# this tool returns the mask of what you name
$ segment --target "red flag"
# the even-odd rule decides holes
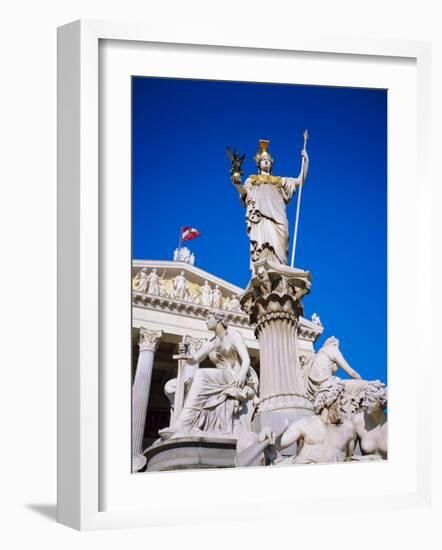
[[[187,227],[183,227],[181,235],[181,240],[182,242],[192,240],[200,236],[200,234],[197,229],[189,226]]]

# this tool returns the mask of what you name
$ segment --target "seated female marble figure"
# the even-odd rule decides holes
[[[349,461],[353,455],[355,439],[355,430],[351,421],[345,416],[340,404],[344,393],[344,383],[338,379],[332,384],[322,387],[316,393],[314,404],[316,414],[312,416],[306,416],[292,423],[281,436],[278,448],[283,449],[297,443],[298,449],[296,456],[275,462],[281,464],[297,464],[330,463]],[[260,435],[260,439],[269,438],[268,430],[264,429]]]
[[[355,387],[358,397],[352,397],[356,407],[356,412],[352,416],[352,420],[356,433],[362,455],[353,457],[354,460],[378,460],[387,458],[388,442],[388,423],[386,414],[384,409],[387,405],[387,386],[378,380],[366,382],[362,388]],[[351,382],[347,382],[346,385],[348,394],[352,391]]]
[[[250,366],[250,359],[242,336],[238,331],[226,325],[223,313],[215,313],[211,312],[207,319],[207,327],[215,333],[213,338],[207,342],[195,353],[191,355],[181,355],[180,358],[192,365],[198,364],[208,357],[217,368],[197,368],[184,402],[183,408],[174,426],[175,436],[191,432],[211,432],[236,435],[243,429],[250,429],[251,418],[257,401],[258,379],[256,374]]]

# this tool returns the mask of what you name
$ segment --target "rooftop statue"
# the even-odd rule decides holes
[[[189,248],[188,248],[184,246],[180,246],[179,248],[175,249],[173,256],[174,261],[183,262],[187,263],[191,265],[194,265],[195,261],[195,254],[190,252]]]
[[[237,312],[241,311],[240,304],[240,300],[239,302],[238,296],[233,294],[231,298],[226,301],[225,307],[226,311]]]
[[[159,295],[160,291],[160,278],[157,273],[157,269],[155,267],[148,276],[147,278],[149,283],[148,288],[148,293],[154,295]]]
[[[173,281],[173,286],[172,297],[175,298],[181,299],[185,299],[185,297],[187,289],[187,281],[185,277],[184,271],[181,271],[180,274],[175,277]]]
[[[143,268],[137,273],[133,279],[133,289],[138,292],[146,292],[147,286],[148,288],[149,279],[147,273],[147,268]]]
[[[318,325],[320,325],[322,326],[321,320],[318,314],[317,313],[313,313],[311,318],[312,322]]]
[[[252,271],[254,262],[265,259],[288,266],[289,227],[286,212],[286,208],[295,193],[297,187],[305,181],[307,175],[309,162],[305,145],[301,152],[302,160],[301,170],[297,178],[272,175],[272,170],[274,161],[268,150],[269,140],[259,140],[259,150],[254,158],[258,169],[258,174],[250,175],[243,184],[241,184],[242,166],[245,157],[227,148],[227,155],[232,162],[231,181],[238,191],[242,203],[246,208],[246,221],[247,231],[250,241],[250,255]]]
[[[210,307],[212,302],[212,290],[207,280],[205,280],[204,284],[202,287],[201,293],[202,299],[202,304],[206,306]]]
[[[212,307],[217,309],[221,308],[221,302],[222,294],[220,288],[219,290],[219,285],[216,285],[214,290],[212,292]]]

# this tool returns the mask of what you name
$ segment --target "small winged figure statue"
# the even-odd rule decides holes
[[[241,183],[241,178],[242,174],[243,176],[242,165],[245,159],[245,155],[240,155],[237,151],[235,147],[232,152],[229,146],[226,149],[227,158],[231,161],[231,167],[230,171],[231,179],[233,183]]]

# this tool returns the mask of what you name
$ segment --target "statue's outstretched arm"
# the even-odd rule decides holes
[[[247,187],[248,178],[246,181],[243,186],[241,183],[241,179],[235,179],[231,178],[231,181],[233,185],[237,190],[239,194],[242,203],[244,204],[246,199],[247,193]]]
[[[304,148],[301,152],[302,161],[301,166],[300,172],[297,178],[296,179],[297,185],[301,184],[302,183],[306,180],[308,172],[309,164],[309,158],[306,150]]]
[[[234,184],[234,185],[237,190],[239,194],[241,199],[245,200],[245,198],[247,194],[247,192],[241,184]]]
[[[303,433],[299,424],[299,422],[295,422],[289,426],[286,431],[282,435],[278,447],[282,449],[286,448],[299,441]]]
[[[302,162],[300,172],[298,177],[282,177],[282,187],[284,199],[286,203],[289,203],[297,189],[305,180],[307,176],[309,162],[307,152],[304,150],[301,151],[302,157]]]
[[[362,379],[358,372],[353,369],[348,363],[345,359],[340,351],[341,350],[336,350],[334,359],[337,365],[352,378],[355,379]]]

